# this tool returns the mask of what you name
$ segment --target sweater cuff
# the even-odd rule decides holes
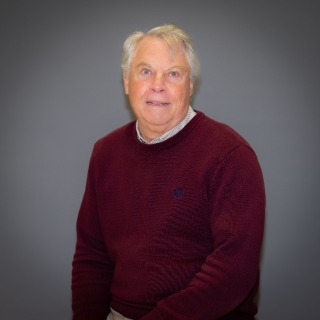
[[[73,315],[72,320],[106,320],[108,313],[107,315],[105,310],[85,310],[87,311],[82,311],[74,312]]]

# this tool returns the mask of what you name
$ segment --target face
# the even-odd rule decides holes
[[[163,40],[159,38],[149,36],[140,41],[133,56],[128,77],[124,75],[124,81],[125,93],[128,95],[131,106],[138,120],[140,133],[147,140],[152,140],[177,125],[187,114],[193,87],[190,77],[190,68],[186,56],[177,49],[174,55],[170,55],[170,50],[168,44]]]

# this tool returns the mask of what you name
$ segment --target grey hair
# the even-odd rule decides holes
[[[170,49],[171,54],[174,55],[176,49],[179,48],[181,52],[186,54],[187,60],[189,64],[190,70],[190,78],[193,84],[195,84],[199,76],[200,68],[200,64],[196,53],[194,49],[191,37],[183,30],[174,25],[169,24],[165,24],[154,28],[145,33],[140,31],[134,33],[128,36],[124,43],[123,47],[123,51],[122,60],[121,66],[124,74],[127,75],[129,74],[133,55],[138,44],[141,40],[148,36],[158,37],[164,40],[168,45]]]

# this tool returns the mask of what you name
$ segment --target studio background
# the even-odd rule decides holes
[[[215,119],[230,125],[246,138],[256,151],[264,174],[267,197],[267,210],[265,238],[261,263],[261,284],[258,320],[295,320],[320,318],[319,303],[320,267],[319,240],[320,219],[319,212],[320,186],[319,182],[320,128],[319,124],[320,44],[319,1],[122,1],[64,1],[6,0],[1,2],[0,99],[1,110],[0,123],[0,212],[1,216],[0,231],[0,318],[6,320],[52,320],[71,319],[71,264],[75,242],[75,224],[84,189],[89,159],[94,141],[132,119],[122,87],[120,66],[122,44],[127,35],[136,30],[145,30],[163,23],[174,23],[185,29],[193,38],[201,63],[201,82],[193,100],[193,106]]]

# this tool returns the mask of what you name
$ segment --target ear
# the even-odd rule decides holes
[[[194,87],[194,85],[191,79],[190,82],[190,96],[192,96]]]
[[[123,81],[125,93],[126,94],[128,95],[129,93],[129,78],[127,74],[123,73]]]

